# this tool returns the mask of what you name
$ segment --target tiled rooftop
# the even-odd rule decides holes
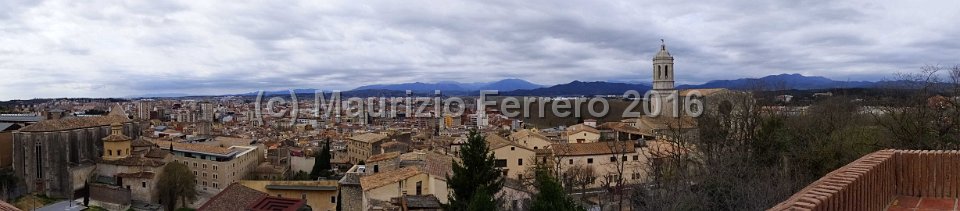
[[[636,150],[632,141],[628,141],[624,142],[618,142],[624,144],[618,145],[614,142],[605,142],[583,143],[575,143],[553,144],[551,147],[555,155],[568,156],[574,156],[597,155],[619,153],[634,153]]]
[[[777,205],[769,210],[958,210],[957,199],[960,195],[960,151],[881,150],[864,156],[857,160],[828,174],[800,191],[785,201]]]

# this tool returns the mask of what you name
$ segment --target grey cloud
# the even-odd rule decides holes
[[[574,80],[650,80],[650,60],[663,38],[677,60],[677,80],[681,83],[702,83],[710,80],[792,73],[827,76],[839,80],[876,80],[926,64],[950,64],[960,55],[960,41],[954,39],[960,28],[953,20],[960,19],[960,3],[948,1],[920,4],[904,1],[758,1],[726,0],[709,2],[695,1],[448,1],[297,1],[282,3],[183,1],[151,2],[0,1],[0,72],[14,79],[0,81],[3,87],[47,86],[51,89],[0,90],[0,99],[70,96],[125,96],[149,93],[238,93],[262,89],[315,88],[344,90],[367,84],[450,81],[475,82],[519,77],[540,84],[565,83]]]

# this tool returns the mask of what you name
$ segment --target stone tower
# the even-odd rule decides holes
[[[111,124],[111,134],[103,139],[105,151],[102,158],[104,160],[116,160],[124,158],[130,156],[131,150],[131,138],[123,134],[123,128],[122,124],[114,122],[116,123]]]
[[[653,58],[653,90],[651,90],[651,99],[649,99],[648,111],[654,112],[656,116],[668,116],[673,117],[679,114],[674,114],[675,106],[677,99],[674,83],[674,59],[670,53],[667,50],[662,39],[659,51]],[[658,106],[658,109],[652,106]]]
[[[655,56],[653,59],[653,89],[658,90],[674,90],[674,59],[671,55],[667,50],[662,40],[659,52]]]

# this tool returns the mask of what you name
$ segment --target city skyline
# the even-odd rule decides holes
[[[903,2],[760,2],[730,1],[711,3],[687,2],[607,2],[603,3],[509,2],[372,2],[368,5],[351,2],[298,2],[287,5],[227,4],[212,2],[131,2],[124,4],[49,1],[41,2],[4,2],[0,21],[0,72],[7,76],[0,84],[6,87],[36,87],[29,89],[8,88],[0,93],[0,100],[54,97],[121,97],[156,93],[223,94],[292,88],[349,89],[372,84],[451,81],[470,83],[516,78],[547,86],[575,81],[650,81],[650,59],[663,38],[677,57],[678,84],[697,84],[716,79],[733,79],[791,73],[826,77],[837,80],[879,80],[892,77],[894,73],[915,71],[927,64],[948,64],[960,54],[960,42],[949,36],[960,31],[956,24],[958,3],[946,1],[927,4]]]

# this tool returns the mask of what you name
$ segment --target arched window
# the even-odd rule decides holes
[[[669,76],[670,70],[669,72],[670,67],[671,66],[668,65],[664,66],[665,72],[665,76],[663,76],[667,78],[671,77]]]

